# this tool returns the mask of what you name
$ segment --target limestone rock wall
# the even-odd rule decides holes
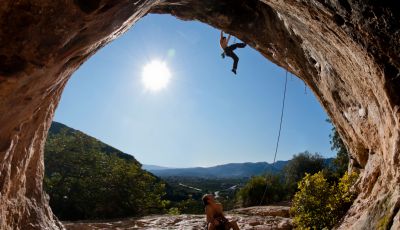
[[[71,74],[89,57],[97,50],[118,36],[125,31],[148,11],[153,1],[115,1],[75,0],[71,1],[21,0],[10,0],[0,3],[0,163],[0,229],[30,229],[59,229],[63,228],[53,215],[48,205],[48,199],[42,190],[43,168],[43,145],[56,107],[63,89]]]
[[[360,171],[361,175],[356,187],[360,195],[338,228],[346,229],[390,228],[397,230],[400,226],[400,156],[399,152],[400,134],[399,115],[400,95],[400,14],[394,1],[354,0],[179,0],[158,1],[154,0],[73,0],[69,1],[29,0],[4,0],[0,7],[0,229],[52,229],[63,228],[49,210],[47,198],[42,189],[43,167],[43,144],[56,107],[63,89],[71,74],[92,54],[125,31],[148,12],[171,14],[183,20],[198,20],[237,36],[276,64],[289,70],[307,83],[329,115],[342,136],[352,155],[352,168]]]

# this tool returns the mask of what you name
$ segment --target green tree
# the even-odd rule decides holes
[[[265,176],[257,176],[253,177],[246,183],[244,187],[239,190],[237,194],[237,199],[241,204],[241,205],[245,207],[250,206],[272,204],[270,203],[281,201],[286,198],[286,190],[283,183],[281,175],[272,174],[268,174]]]
[[[331,141],[330,139],[331,146],[331,150],[337,151],[337,153],[336,157],[333,161],[334,167],[334,174],[339,178],[344,175],[348,168],[349,160],[349,154],[345,145],[340,135],[335,127],[332,128],[332,132],[330,135]]]
[[[66,220],[112,218],[142,215],[158,212],[164,208],[165,203],[162,199],[165,193],[165,185],[162,181],[151,174],[141,169],[141,165],[132,157],[124,155],[120,152],[80,132],[65,128],[61,128],[55,132],[50,132],[45,147],[45,170],[44,187],[50,198],[50,205],[57,216],[61,219]]]
[[[305,152],[294,155],[292,159],[286,165],[283,170],[286,184],[289,194],[294,194],[296,190],[298,181],[300,181],[304,177],[306,173],[313,174],[322,170],[325,166],[324,159],[320,154],[316,153],[312,154],[306,150]]]
[[[357,178],[357,174],[355,173],[349,174],[345,173],[343,177],[340,179],[338,184],[335,183],[329,184],[321,171],[313,175],[307,174],[298,184],[299,191],[295,194],[291,210],[291,214],[294,215],[294,223],[298,229],[321,229],[326,228],[331,229],[336,224],[337,224],[347,211],[355,197],[355,193],[351,191],[351,187],[355,182]]]
[[[190,197],[188,199],[180,201],[177,205],[180,212],[180,213],[191,214],[203,214],[204,212],[204,207],[201,201],[193,199],[194,198]]]

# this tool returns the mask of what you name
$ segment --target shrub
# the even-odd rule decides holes
[[[197,200],[194,200],[191,196],[190,198],[180,201],[177,205],[177,207],[180,213],[191,214],[203,214],[204,212],[204,207],[201,201]]]
[[[297,183],[304,177],[306,173],[314,174],[322,170],[325,166],[323,157],[317,153],[313,154],[307,151],[294,155],[292,161],[291,159],[284,168],[284,172],[286,184],[289,193],[292,195],[296,192]]]
[[[345,145],[339,133],[335,127],[333,127],[331,131],[333,132],[328,136],[332,139],[330,140],[331,146],[331,150],[336,150],[337,152],[336,158],[333,161],[333,176],[338,178],[343,176],[346,171],[347,171],[349,162],[349,154]],[[332,121],[328,120],[329,124],[330,123]]]
[[[169,211],[167,213],[170,215],[180,215],[180,212],[178,208],[177,207],[173,207],[167,210]]]
[[[244,207],[250,206],[259,205],[265,191],[265,196],[261,203],[262,204],[268,204],[280,201],[286,198],[286,194],[283,182],[281,176],[272,174],[268,174],[265,176],[256,176],[251,178],[243,188],[239,190],[237,198],[241,203]]]
[[[357,173],[348,174],[347,171],[344,176],[340,179],[338,184],[334,183],[331,186],[327,181],[322,172],[319,172],[313,175],[307,174],[298,184],[299,191],[295,195],[291,210],[291,214],[294,215],[294,223],[298,229],[316,229],[331,228],[340,221],[340,220],[347,211],[355,198],[355,194],[350,189],[357,178]]]

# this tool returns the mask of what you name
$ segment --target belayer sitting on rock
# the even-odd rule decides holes
[[[228,36],[228,38],[225,37],[223,33],[221,30],[220,45],[224,52],[223,51],[222,56],[224,59],[225,55],[231,57],[233,60],[234,61],[232,71],[235,75],[236,74],[238,62],[239,60],[238,56],[232,51],[236,49],[237,48],[243,48],[247,45],[244,43],[235,43],[229,46],[228,45],[231,35]]]
[[[213,195],[209,194],[207,194],[203,196],[202,200],[204,205],[205,205],[205,209],[207,224],[207,229],[210,230],[227,230],[231,229],[235,230],[239,230],[239,228],[236,222],[237,221],[228,221],[228,220],[223,214],[223,208],[221,203],[216,202]]]

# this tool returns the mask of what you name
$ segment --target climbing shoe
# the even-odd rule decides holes
[[[236,76],[236,69],[232,69],[232,71]]]

